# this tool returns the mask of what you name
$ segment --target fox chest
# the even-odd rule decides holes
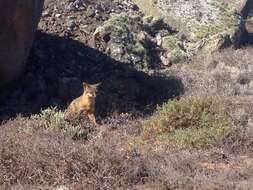
[[[83,100],[81,103],[80,107],[82,111],[91,112],[93,112],[95,108],[95,102],[93,101],[87,100]]]

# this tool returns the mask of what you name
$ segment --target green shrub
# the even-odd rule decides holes
[[[68,118],[68,117],[66,113],[61,111],[56,108],[52,107],[53,108],[48,108],[44,110],[42,110],[40,114],[34,116],[33,118],[38,120],[41,124],[41,126],[49,130],[53,130],[60,131],[68,135],[72,136],[72,138],[77,139],[87,139],[87,136],[92,128],[90,123],[86,120],[84,121],[80,119],[82,118]]]
[[[175,100],[169,102],[158,108],[158,110],[150,119],[146,120],[143,124],[144,134],[150,136],[154,135],[163,139],[168,139],[173,143],[184,146],[185,145],[197,146],[210,145],[214,143],[218,140],[226,136],[231,129],[229,127],[229,119],[228,115],[223,107],[217,102],[211,98],[196,97],[194,98],[183,99],[179,101]]]
[[[163,45],[165,49],[167,49],[171,56],[171,58],[170,58],[173,63],[176,63],[182,60],[187,57],[187,55],[185,51],[181,48],[184,46],[181,40],[174,35],[168,35],[163,38],[164,43]]]

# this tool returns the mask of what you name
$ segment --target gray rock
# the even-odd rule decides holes
[[[16,78],[23,70],[25,65],[25,61],[28,56],[33,40],[35,31],[41,15],[44,0],[17,0],[13,1],[7,0],[0,0],[0,86]]]
[[[235,42],[234,45],[238,49],[241,45],[249,43],[250,40],[251,42],[250,34],[252,34],[253,30],[252,18],[253,12],[253,1],[251,0],[241,0],[237,10],[240,15],[239,27],[235,34],[234,39]]]
[[[252,12],[253,8],[253,1],[251,0],[241,0],[239,5],[238,7],[238,11],[242,16],[244,19],[247,18],[248,15]]]

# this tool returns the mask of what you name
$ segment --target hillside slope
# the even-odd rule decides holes
[[[240,48],[233,45],[219,49],[204,51],[201,47],[192,54],[188,45],[192,42],[186,32],[193,32],[176,26],[173,21],[162,17],[170,6],[176,6],[174,17],[186,8],[194,12],[194,4],[201,5],[194,0],[189,1],[188,7],[180,1],[157,1],[156,5],[152,1],[126,0],[46,0],[44,10],[34,46],[28,61],[24,76],[0,91],[0,189],[35,190],[130,189],[136,190],[145,189],[204,189],[236,189],[251,190],[253,184],[253,49],[250,44],[250,26],[247,31],[247,43],[240,44]],[[70,118],[65,112],[67,105],[81,93],[82,82],[94,83],[101,82],[96,99],[96,114],[98,122],[101,126],[97,128],[86,118],[79,115]],[[205,36],[194,42],[205,41],[214,34],[208,31]],[[193,25],[182,25],[196,30]],[[204,15],[201,22],[207,19]],[[196,7],[201,11],[206,9]],[[216,26],[212,22],[211,27]],[[217,21],[216,17],[212,20]]]

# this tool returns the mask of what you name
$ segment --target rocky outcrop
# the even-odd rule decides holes
[[[20,74],[23,69],[25,65],[25,61],[28,55],[33,41],[34,35],[42,10],[44,0],[0,0],[0,86],[16,78]]]
[[[98,47],[103,51],[104,51],[114,59],[121,62],[133,65],[137,69],[142,69],[155,68],[161,61],[158,55],[161,51],[161,37],[159,33],[162,29],[163,33],[170,34],[171,32],[169,27],[164,23],[163,19],[155,19],[152,17],[142,17],[137,14],[130,14],[122,13],[112,15],[111,18],[106,21],[100,26],[96,30],[93,35],[93,46],[97,47],[96,46],[96,42],[103,42],[103,47]],[[178,49],[178,55],[180,53]],[[172,56],[174,60],[174,56],[172,55]]]
[[[237,47],[244,43],[246,37],[248,40],[248,36],[245,37],[251,29],[249,26],[252,20],[249,20],[253,8],[253,4],[252,0],[186,0],[134,0],[145,13],[150,15],[163,17],[168,24],[172,26],[172,28],[179,32],[174,34],[176,35],[163,36],[163,42],[171,38],[169,47],[173,47],[178,44],[181,44],[187,55],[190,56],[197,53],[201,50],[203,52],[210,52],[222,49],[233,44]],[[178,38],[178,34],[185,37],[183,38]],[[147,6],[143,6],[144,3]]]
[[[233,46],[237,48],[253,39],[252,30],[253,32],[253,19],[251,19],[253,4],[252,0],[173,0],[132,0],[137,6],[138,14],[127,13],[115,14],[111,14],[111,17],[98,27],[93,35],[92,46],[108,54],[113,58],[119,61],[133,65],[138,69],[143,69],[150,68],[162,65],[167,66],[184,60],[200,52],[205,54],[210,52],[219,51],[225,48]],[[98,44],[102,41],[102,46]]]

